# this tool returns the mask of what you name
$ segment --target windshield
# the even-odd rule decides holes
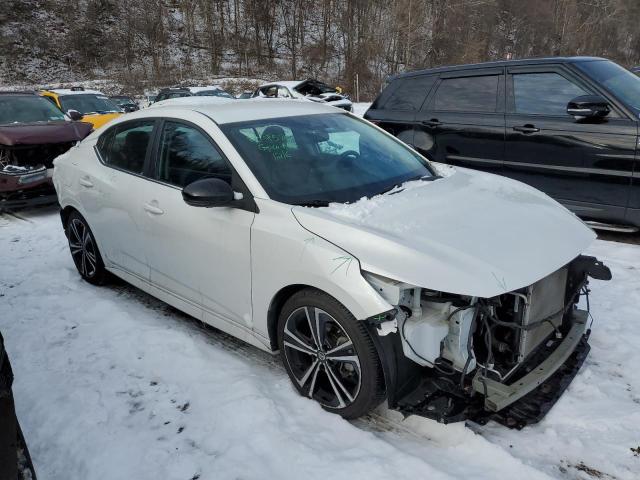
[[[27,123],[58,121],[64,121],[65,119],[63,112],[46,99],[42,97],[34,95],[27,95],[21,96],[15,95],[8,95],[4,96],[0,96],[0,124]]]
[[[213,89],[215,90],[210,90],[200,91],[196,93],[196,96],[211,96],[227,98],[234,98],[234,97],[225,91],[221,89]]]
[[[580,62],[576,64],[578,68],[582,70],[595,80],[601,84],[621,101],[636,110],[640,110],[640,78],[624,68],[611,61],[603,60],[599,61]]]
[[[118,105],[120,106],[129,105],[135,104],[134,100],[129,97],[110,97],[110,99]]]
[[[91,114],[98,114],[120,112],[122,111],[114,102],[104,95],[92,94],[75,94],[71,95],[61,96],[59,99],[64,111],[75,110],[84,115]]]
[[[365,122],[340,113],[329,113],[252,121],[221,125],[223,131],[244,159],[271,199],[290,204],[320,206],[333,202],[353,202],[363,197],[369,197],[391,190],[395,186],[412,179],[433,178],[432,171],[425,160],[398,141],[374,128]]]

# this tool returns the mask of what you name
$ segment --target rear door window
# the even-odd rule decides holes
[[[97,146],[101,159],[107,165],[122,170],[139,175],[143,174],[146,156],[150,145],[151,136],[155,124],[155,120],[140,120],[128,122],[114,126],[102,135],[99,140]]]
[[[485,76],[475,76],[452,78],[446,78],[442,80],[435,94],[434,109],[441,111],[468,112],[482,112],[491,113],[496,112],[497,102],[498,97],[499,75],[487,75]]]
[[[376,108],[386,110],[413,111],[419,110],[430,91],[437,78],[435,75],[422,75],[418,76],[396,79],[385,89],[388,93],[382,92],[376,104]]]
[[[585,90],[558,73],[552,72],[545,72],[541,73],[518,73],[512,75],[515,107],[515,112],[521,114],[539,114],[557,116],[567,115],[566,111],[568,102],[578,96],[589,94]]]

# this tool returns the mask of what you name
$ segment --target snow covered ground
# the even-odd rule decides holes
[[[403,418],[383,408],[367,418],[349,423],[296,394],[277,358],[270,356],[203,325],[122,282],[98,288],[81,281],[72,264],[56,210],[46,209],[18,216],[0,215],[0,324],[16,375],[14,387],[18,412],[40,479],[164,479],[403,479],[639,479],[640,457],[631,450],[640,446],[640,246],[597,241],[590,250],[613,269],[613,282],[592,282],[593,349],[578,377],[542,423],[517,432],[492,423],[486,426],[442,425],[417,417]]]

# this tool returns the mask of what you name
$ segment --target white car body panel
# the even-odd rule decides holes
[[[62,208],[75,207],[86,219],[94,233],[108,270],[185,312],[265,350],[272,350],[268,321],[270,304],[281,289],[295,285],[309,285],[331,294],[360,321],[393,308],[362,275],[363,270],[419,286],[453,293],[489,297],[531,284],[575,258],[595,237],[584,224],[549,197],[523,184],[491,175],[460,169],[451,176],[408,188],[403,192],[377,197],[361,204],[316,209],[286,205],[269,199],[265,191],[217,124],[300,115],[336,113],[348,115],[325,104],[291,100],[230,102],[192,106],[166,106],[138,111],[116,119],[105,129],[94,133],[55,161],[54,182]],[[260,213],[226,207],[212,209],[191,207],[182,201],[180,189],[110,168],[100,163],[93,148],[99,136],[116,124],[146,117],[181,119],[198,125],[221,149],[251,192]],[[163,211],[159,218],[144,208],[146,204]]]

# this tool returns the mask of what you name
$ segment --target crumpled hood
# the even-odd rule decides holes
[[[80,122],[61,121],[57,122],[32,124],[26,124],[6,125],[0,126],[0,144],[9,146],[24,145],[35,145],[78,141],[83,139],[92,131],[92,125],[88,123]]]
[[[449,176],[433,181],[410,182],[399,192],[361,200],[350,205],[334,204],[326,208],[293,207],[293,214],[304,228],[342,248],[358,259],[363,270],[422,287],[439,291],[487,298],[528,286],[568,263],[588,247],[596,235],[577,217],[546,195],[524,184],[503,177],[465,169],[451,169]]]

